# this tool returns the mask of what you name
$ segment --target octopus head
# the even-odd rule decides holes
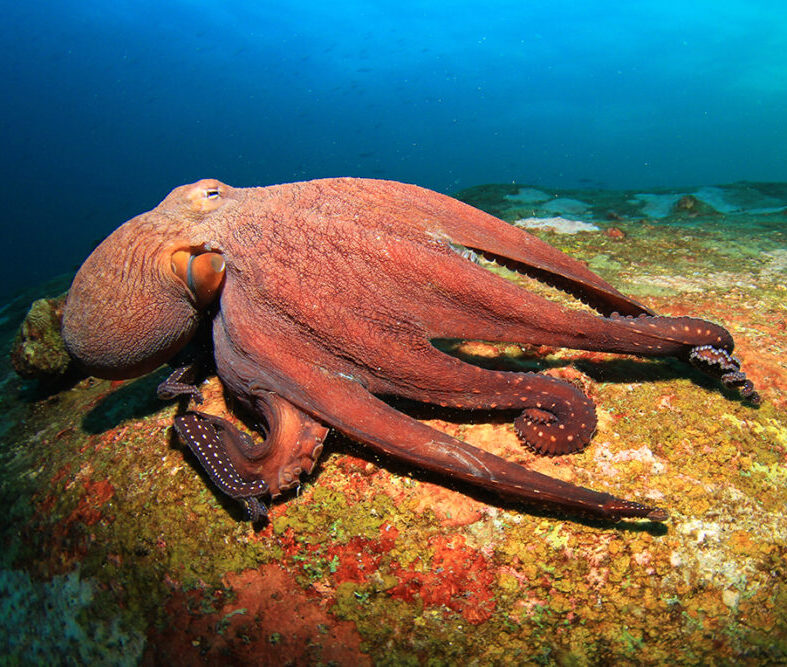
[[[228,205],[233,205],[232,189],[215,180],[203,180],[193,184],[177,188],[156,208],[125,223],[98,246],[79,269],[69,291],[63,315],[62,332],[69,353],[85,371],[95,376],[113,379],[135,377],[153,369],[170,358],[186,345],[196,332],[202,313],[219,296],[226,269],[221,250],[211,238],[212,221]]]

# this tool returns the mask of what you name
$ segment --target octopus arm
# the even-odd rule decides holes
[[[226,419],[198,411],[190,411],[175,418],[175,428],[180,438],[186,443],[216,486],[224,493],[237,500],[269,494],[274,498],[286,490],[298,486],[301,473],[311,472],[321,452],[328,428],[315,420],[281,397],[270,392],[257,392],[254,411],[265,420],[263,441],[257,442],[248,434],[241,431]]]
[[[476,253],[568,292],[606,315],[616,313],[627,315],[653,314],[652,310],[620,292],[579,262],[529,233],[455,199],[414,185],[373,179],[336,178],[289,185],[287,189],[277,190],[268,206],[276,206],[284,217],[291,217],[296,202],[301,229],[311,229],[315,238],[340,228],[347,231],[348,237],[370,239],[380,234],[399,243],[414,242],[424,247],[430,242],[447,243],[455,250],[464,254]]]
[[[525,274],[569,293],[606,315],[616,312],[622,315],[654,314],[651,309],[622,293],[591,271],[583,264],[529,233],[464,203],[447,196],[430,193],[430,197],[418,197],[418,192],[423,190],[416,186],[397,184],[399,188],[414,190],[409,196],[414,200],[424,201],[430,218],[431,232],[446,239],[454,246],[461,246],[511,269]]]
[[[455,253],[430,253],[427,261],[420,262],[410,276],[422,286],[420,300],[410,301],[410,311],[417,314],[420,324],[430,338],[459,338],[553,345],[575,349],[583,349],[651,356],[672,355],[686,358],[694,347],[706,345],[731,352],[734,345],[731,335],[721,326],[696,318],[655,316],[642,313],[637,316],[614,314],[602,316],[577,309],[566,308],[548,299],[543,298]],[[398,295],[393,291],[388,298],[393,303]]]
[[[570,514],[613,520],[624,518],[645,518],[662,522],[668,516],[664,510],[629,501],[551,478],[494,455],[434,429],[398,411],[373,394],[357,379],[318,363],[304,350],[283,347],[272,340],[261,341],[259,336],[251,357],[249,345],[240,352],[220,323],[214,330],[219,375],[233,393],[246,396],[247,403],[264,388],[280,396],[317,421],[331,426],[375,451],[399,460],[418,469],[424,469],[488,489],[508,498],[544,507],[559,508]]]
[[[313,400],[314,408],[336,428],[352,438],[387,456],[393,457],[417,468],[424,469],[488,489],[508,498],[544,507],[559,508],[569,513],[609,520],[625,518],[647,518],[658,521],[666,519],[666,512],[659,508],[650,507],[558,480],[525,468],[438,431],[396,410],[355,383],[344,379],[324,380]],[[309,385],[316,390],[316,382]]]

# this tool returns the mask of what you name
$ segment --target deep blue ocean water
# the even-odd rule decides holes
[[[0,267],[0,302],[24,286],[76,267],[98,241],[125,220],[156,205],[173,186],[211,176],[240,187],[342,175],[399,179],[450,193],[475,184],[498,182],[642,189],[658,185],[696,185],[744,180],[787,181],[787,4],[782,0],[609,1],[574,0],[475,2],[464,1],[204,2],[135,0],[38,2],[2,2],[0,77],[2,81],[0,170],[6,198],[2,210],[2,244],[6,252]]]

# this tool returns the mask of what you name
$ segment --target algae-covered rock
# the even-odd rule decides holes
[[[677,217],[699,217],[716,216],[721,215],[711,205],[691,194],[687,194],[679,198],[673,207],[671,214]]]
[[[665,524],[611,525],[576,520],[506,502],[371,453],[333,431],[315,473],[303,478],[300,489],[271,504],[268,524],[246,524],[237,504],[222,497],[172,429],[173,418],[188,406],[157,401],[156,388],[170,369],[126,382],[84,378],[47,393],[23,392],[26,383],[11,371],[0,377],[0,503],[5,509],[0,528],[0,614],[8,631],[0,633],[0,653],[14,664],[81,663],[292,664],[787,664],[787,319],[786,302],[787,228],[780,213],[747,211],[787,203],[787,187],[750,185],[662,189],[639,197],[636,192],[543,190],[548,196],[576,198],[591,205],[585,221],[599,223],[613,209],[614,229],[574,235],[532,230],[661,314],[707,318],[731,330],[738,354],[764,400],[759,407],[747,404],[678,360],[641,359],[539,346],[471,341],[438,341],[442,351],[485,368],[541,371],[580,386],[597,403],[597,432],[586,450],[568,457],[542,458],[522,447],[508,415],[404,406],[429,426],[554,478],[667,507],[671,518]],[[463,196],[510,221],[522,216],[540,192],[504,184],[467,189]],[[213,374],[200,387],[204,411],[244,425]],[[486,268],[568,308],[586,308],[560,292],[488,261]],[[0,338],[8,347],[30,295],[0,313]],[[721,213],[705,217],[669,213],[689,191]],[[54,309],[45,301],[41,312],[51,320]]]
[[[70,359],[60,332],[63,306],[65,302],[65,295],[56,298],[36,300],[32,305],[19,329],[11,350],[11,362],[14,369],[21,377],[28,379],[52,380],[64,375],[70,364]]]

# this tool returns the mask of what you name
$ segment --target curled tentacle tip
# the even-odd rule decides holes
[[[269,514],[268,509],[265,504],[260,502],[257,497],[250,497],[238,499],[244,508],[247,519],[252,523],[256,523],[261,520],[267,519]]]
[[[743,397],[756,406],[760,405],[761,398],[755,389],[753,382],[747,378],[745,373],[740,371],[741,361],[722,348],[706,345],[693,347],[689,353],[689,360],[694,366],[708,375],[717,379],[728,389],[737,389]]]
[[[514,422],[515,430],[520,439],[533,453],[543,456],[558,456],[576,453],[584,449],[589,442],[571,434],[561,434],[559,438],[554,432],[547,433],[540,422],[529,420],[523,415]]]
[[[754,407],[758,407],[762,404],[763,400],[761,395],[754,389],[754,385],[748,380],[748,385],[740,389],[740,392],[743,398],[747,401]]]

